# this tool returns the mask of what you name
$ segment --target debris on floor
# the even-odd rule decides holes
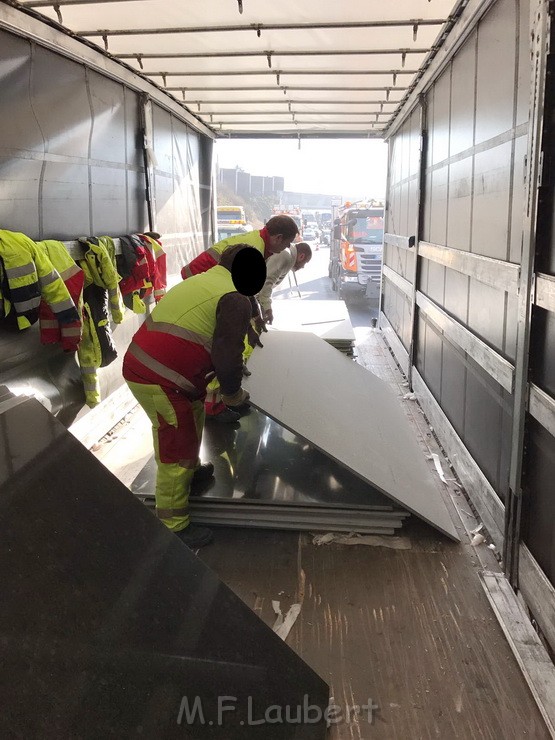
[[[280,607],[280,601],[276,600],[272,600],[272,607],[276,615],[276,619],[273,626],[273,631],[285,641],[299,614],[301,610],[301,604],[297,603],[292,605],[284,617]]]
[[[346,533],[330,533],[314,535],[312,543],[317,546],[326,545],[332,543],[346,545],[362,545],[382,547],[401,550],[411,549],[411,544],[409,538],[398,536],[362,535],[355,533]]]

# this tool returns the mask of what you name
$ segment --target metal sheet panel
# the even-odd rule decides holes
[[[500,408],[502,400],[501,387],[470,361],[468,365],[465,405],[464,443],[497,493],[499,492],[499,475],[498,471],[501,452],[501,438],[500,434],[501,414]]]
[[[90,166],[90,177],[92,224],[92,233],[97,235],[106,234],[114,236],[124,234],[127,230],[127,207],[125,171],[121,169],[113,169],[109,167],[100,167]]]
[[[430,125],[433,130],[433,136],[430,149],[430,164],[435,165],[446,160],[449,156],[450,101],[451,91],[451,72],[450,67],[435,83],[433,89],[433,103],[430,107],[429,112]]]
[[[250,360],[252,375],[243,383],[250,392],[252,402],[264,412],[338,461],[391,498],[450,536],[458,539],[445,504],[431,478],[422,453],[395,395],[384,382],[365,369],[349,360],[322,340],[311,335],[272,331],[266,338],[263,349],[256,348]],[[295,357],[295,376],[311,378],[311,393],[307,395],[304,383],[292,382],[291,357]],[[343,391],[337,398],[329,393],[330,381],[341,376]],[[326,397],[326,404],[316,406],[312,399]]]
[[[476,67],[476,40],[477,34],[473,33],[467,42],[453,60],[452,67],[451,106],[449,146],[449,157],[453,156],[468,149],[473,146],[474,124],[474,106],[468,103],[474,99]]]
[[[504,342],[505,300],[505,294],[500,291],[477,280],[469,277],[468,312],[468,326],[472,327],[472,331],[488,344],[499,352],[503,352]]]
[[[430,202],[430,225],[428,242],[429,241],[441,244],[446,244],[447,234],[448,192],[448,185],[449,167],[446,166],[433,171],[430,191],[428,195]]]
[[[439,400],[441,396],[442,372],[442,359],[443,339],[441,335],[430,322],[425,322],[427,323],[424,345],[424,361],[423,376],[427,385],[435,398]]]
[[[517,138],[514,143],[513,174],[513,185],[510,218],[510,240],[509,261],[520,265],[522,253],[522,224],[525,205],[524,198],[525,163],[528,143],[528,135]]]
[[[534,419],[529,418],[529,430],[527,471],[525,479],[528,503],[527,524],[525,529],[524,540],[530,551],[551,582],[555,584],[555,499],[553,482],[555,478],[555,438]]]
[[[0,714],[0,735],[29,737],[130,736],[212,739],[222,696],[238,696],[236,710],[225,718],[225,737],[234,740],[261,737],[260,727],[248,722],[247,707],[302,706],[303,700],[319,707],[321,717],[330,700],[328,686],[305,663],[152,514],[48,412],[32,399],[11,408],[2,405],[0,431],[0,524],[3,534],[0,568],[6,574],[0,623],[2,660],[0,670],[10,711]],[[183,697],[193,685],[201,707],[215,719],[179,717]],[[295,727],[298,740],[323,740],[327,733],[324,719]],[[289,724],[265,726],[262,737],[280,740],[292,737]],[[34,516],[26,517],[32,491]],[[21,701],[22,693],[32,696],[32,701]]]
[[[470,251],[471,244],[472,212],[472,185],[473,157],[471,156],[459,161],[451,163],[449,169],[449,218],[447,236],[447,241],[437,242],[464,251]]]
[[[531,342],[531,356],[533,360],[531,364],[531,377],[534,382],[555,397],[555,313],[554,313],[535,306],[533,314],[534,329]]]
[[[448,341],[443,341],[440,402],[443,411],[459,436],[462,437],[464,432],[465,414],[466,368],[464,357],[458,349]]]
[[[508,259],[508,236],[512,141],[497,147],[475,154],[474,161],[473,202],[472,225],[472,252],[499,259]]]
[[[513,119],[515,92],[515,57],[516,21],[514,0],[498,0],[480,24],[478,35],[477,62],[476,113],[475,145],[485,141],[510,129],[513,125]]]

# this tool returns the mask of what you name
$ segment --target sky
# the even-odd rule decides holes
[[[290,191],[339,195],[346,199],[383,198],[385,194],[387,163],[387,145],[380,140],[370,139],[302,139],[300,148],[297,140],[283,139],[219,139],[215,145],[220,168],[233,168],[237,166],[253,175],[280,176],[285,177],[285,190]]]

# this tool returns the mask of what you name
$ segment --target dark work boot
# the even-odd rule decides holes
[[[193,480],[200,482],[206,481],[212,477],[214,473],[214,466],[211,462],[207,462],[202,464],[194,471]]]
[[[206,421],[211,421],[221,423],[231,423],[239,421],[241,415],[235,411],[227,407],[225,410],[217,414],[213,415],[206,415]]]
[[[186,546],[193,550],[194,550],[209,544],[213,541],[213,531],[205,527],[198,526],[190,523],[186,528],[175,533]]]
[[[190,496],[198,496],[207,491],[211,487],[214,482],[214,465],[209,462],[201,465],[194,472],[190,488]]]

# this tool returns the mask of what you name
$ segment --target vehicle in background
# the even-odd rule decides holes
[[[302,233],[303,227],[303,216],[301,208],[298,206],[274,206],[272,215],[287,215],[293,218],[299,229],[299,232]]]
[[[379,296],[383,252],[384,208],[383,202],[371,201],[367,203],[346,203],[333,209],[333,223],[330,250],[329,273],[333,289],[339,292],[340,297],[344,296],[347,283],[356,284],[364,287],[368,296]]]
[[[223,223],[219,223],[217,227],[218,237],[218,241],[234,236],[238,234],[249,232],[253,230],[252,224],[240,224],[228,223],[230,224]]]
[[[303,234],[302,241],[308,243],[312,250],[318,250],[320,245],[319,231],[305,227],[303,230]]]
[[[244,225],[247,223],[244,209],[242,206],[217,206],[217,220],[218,224],[235,224]]]
[[[319,215],[320,219],[320,225],[322,229],[331,229],[332,220],[332,216],[331,211],[321,211]]]
[[[329,247],[331,239],[331,231],[329,227],[323,226],[320,230],[320,242],[321,244]]]

